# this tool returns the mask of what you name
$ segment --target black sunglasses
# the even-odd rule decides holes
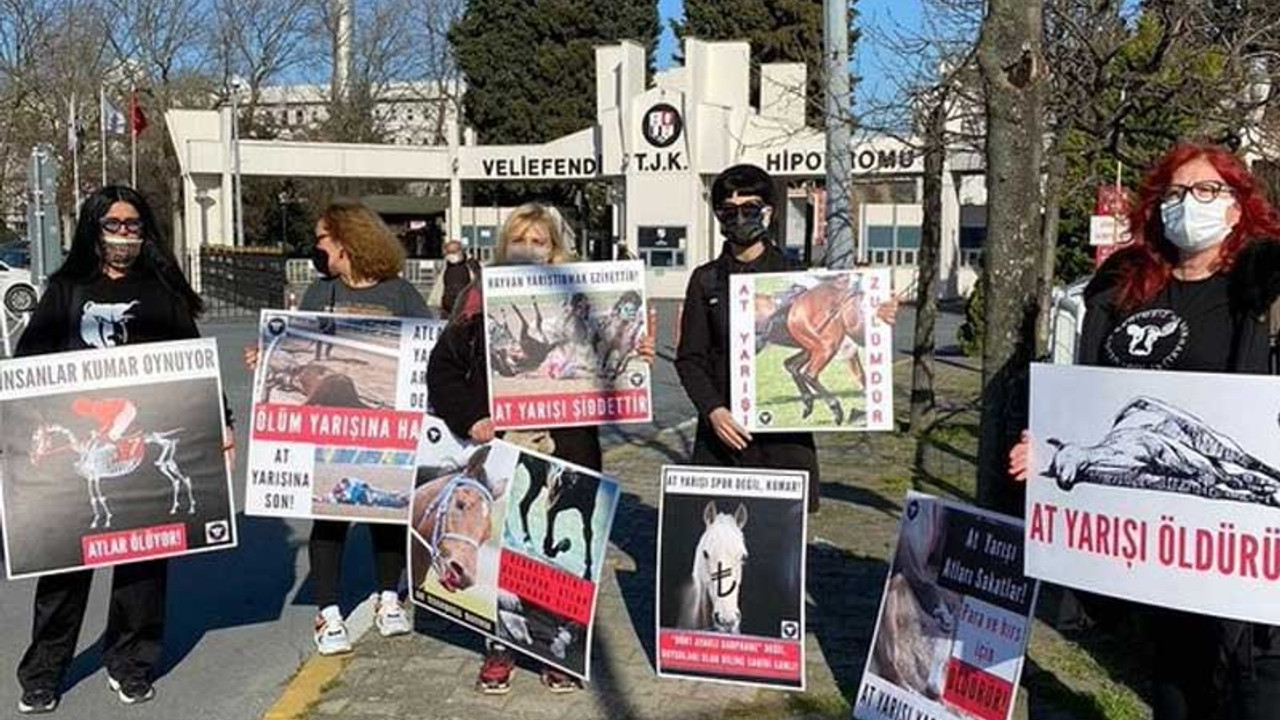
[[[136,234],[141,232],[144,223],[139,219],[132,219],[122,220],[108,217],[100,220],[99,225],[102,230],[111,233],[118,233],[122,229],[127,230],[128,232]]]
[[[722,222],[728,222],[737,218],[741,218],[747,220],[757,220],[761,219],[767,206],[757,203],[751,203],[742,205],[724,204],[716,207],[714,211],[718,220]]]

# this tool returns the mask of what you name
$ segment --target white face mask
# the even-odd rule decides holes
[[[506,254],[506,260],[508,264],[545,264],[551,259],[551,248],[547,246],[537,246],[526,244],[508,246]]]
[[[446,261],[452,264],[456,264],[462,261],[463,257],[461,251],[456,253],[448,253],[444,255]]]
[[[1227,220],[1227,212],[1236,201],[1231,197],[1219,197],[1207,203],[1201,202],[1189,194],[1179,203],[1166,202],[1161,205],[1161,215],[1166,239],[1181,250],[1194,252],[1210,248],[1223,242],[1233,227]]]

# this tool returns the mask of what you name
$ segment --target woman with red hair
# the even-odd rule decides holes
[[[1107,260],[1085,290],[1086,313],[1078,354],[1079,364],[1157,370],[1265,374],[1270,370],[1269,310],[1280,292],[1280,220],[1255,178],[1237,157],[1214,145],[1180,144],[1171,149],[1144,179],[1130,222],[1134,243]],[[1275,717],[1280,711],[1280,634],[1267,627],[1108,599],[1082,596],[1089,611],[1127,621],[1137,615],[1144,617],[1153,639],[1153,710],[1155,720],[1202,720]],[[1028,442],[1024,441],[1012,452],[1010,469],[1015,479],[1026,480]]]

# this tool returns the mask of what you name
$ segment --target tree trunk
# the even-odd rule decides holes
[[[910,431],[917,436],[922,434],[935,406],[934,379],[935,329],[938,313],[937,289],[940,267],[942,197],[945,154],[945,123],[948,98],[945,90],[938,95],[936,105],[930,109],[927,121],[924,161],[922,232],[918,266],[916,318],[913,348],[912,381],[910,399]]]
[[[1035,345],[1035,327],[1038,311],[1036,286],[1041,228],[1041,174],[1045,125],[1043,114],[1045,75],[1042,47],[1042,4],[1013,0],[990,0],[977,51],[985,88],[988,231],[983,267],[986,296],[982,380],[983,384],[977,488],[978,501],[983,506],[1018,515],[1022,512],[1021,490],[1007,475],[1008,452],[1026,425],[1029,365]]]
[[[1052,297],[1056,268],[1058,233],[1061,214],[1062,195],[1066,169],[1066,157],[1060,148],[1061,142],[1055,142],[1050,147],[1044,186],[1044,210],[1042,226],[1037,293],[1039,312],[1036,325],[1035,358],[1044,358],[1048,352],[1050,345],[1050,329],[1052,314]]]

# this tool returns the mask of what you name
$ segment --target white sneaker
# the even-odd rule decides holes
[[[348,653],[352,651],[352,647],[345,624],[337,606],[332,605],[324,608],[316,618],[315,625],[314,640],[320,655],[327,656]]]
[[[143,703],[152,700],[155,696],[154,687],[147,681],[134,681],[120,682],[109,674],[107,676],[109,688],[116,693],[120,701],[124,704],[129,705]]]
[[[375,623],[382,637],[388,637],[410,633],[412,629],[411,623],[395,591],[383,591],[377,601],[375,611]]]

